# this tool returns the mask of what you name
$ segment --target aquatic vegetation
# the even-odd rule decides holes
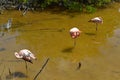
[[[25,15],[28,10],[36,10],[40,9],[38,10],[43,10],[47,8],[54,7],[64,8],[65,10],[76,11],[82,12],[84,11],[92,13],[96,11],[97,8],[101,8],[102,6],[102,8],[107,6],[108,4],[113,2],[114,1],[118,2],[118,0],[19,0],[9,1],[9,3],[4,2],[7,0],[3,0],[5,1],[0,1],[1,3],[0,7],[3,7],[9,9],[9,7],[20,10],[23,9],[23,15]],[[1,9],[0,12],[2,11]]]
[[[88,13],[92,13],[96,12],[97,9],[95,7],[88,5],[86,7],[86,12]]]

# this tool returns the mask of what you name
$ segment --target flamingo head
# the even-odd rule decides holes
[[[20,55],[18,55],[20,54],[16,52],[14,53],[16,58],[21,59],[24,57]]]

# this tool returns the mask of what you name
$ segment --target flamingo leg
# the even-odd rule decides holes
[[[26,73],[28,73],[28,68],[26,60],[25,63]]]
[[[98,29],[97,30],[98,27],[98,23],[96,23],[96,32]]]
[[[74,48],[76,45],[76,39],[74,39]]]

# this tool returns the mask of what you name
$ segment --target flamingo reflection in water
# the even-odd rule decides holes
[[[4,36],[4,31],[5,29],[9,30],[11,28],[12,24],[12,18],[11,18],[7,20],[9,21],[8,22],[4,24],[3,23],[0,27],[1,27],[1,35]]]
[[[2,26],[6,29],[10,29],[12,25],[12,18],[8,19],[8,22]]]
[[[14,53],[16,58],[21,59],[22,59],[28,62],[33,63],[32,60],[32,59],[36,60],[36,58],[32,52],[26,49],[23,49],[18,52],[16,52]]]
[[[102,24],[103,23],[103,19],[100,17],[96,17],[91,19],[87,22],[92,22],[96,24],[96,32],[97,30],[98,24]]]

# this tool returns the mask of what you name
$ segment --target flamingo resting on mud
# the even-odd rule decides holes
[[[96,24],[96,32],[97,30],[98,24],[102,24],[103,23],[103,19],[100,17],[96,17],[91,19],[87,22],[92,22]]]
[[[78,28],[74,27],[70,29],[70,34],[72,38],[73,40],[74,38],[74,45],[75,47],[76,43],[75,39],[79,36],[81,32]]]
[[[28,62],[33,63],[32,60],[32,59],[36,60],[36,58],[32,52],[26,49],[23,49],[18,52],[20,53],[16,52],[14,53],[16,58],[21,59],[22,59]]]

